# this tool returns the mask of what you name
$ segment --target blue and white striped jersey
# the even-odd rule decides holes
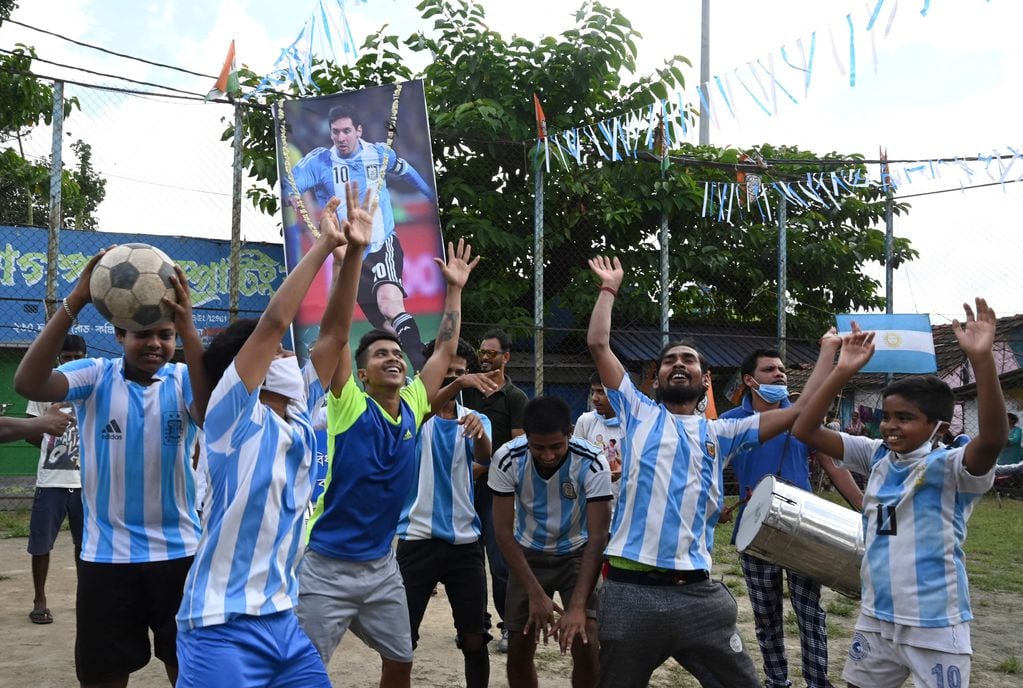
[[[607,388],[608,399],[625,428],[621,456],[623,462],[620,495],[613,515],[610,539],[606,554],[657,567],[676,570],[710,570],[714,531],[723,501],[723,468],[728,459],[744,448],[759,442],[759,415],[733,420],[710,420],[698,415],[676,416],[638,390],[626,374],[619,389]]]
[[[302,369],[307,391],[306,401],[289,401],[287,422],[259,401],[260,388],[248,392],[232,361],[212,393],[205,422],[209,482],[202,537],[186,582],[177,620],[181,630],[225,623],[240,615],[267,615],[293,608],[299,591],[295,570],[301,546],[305,513],[313,488],[314,474],[311,469],[315,443],[310,414],[322,400],[323,389],[310,362]]]
[[[566,457],[551,477],[544,479],[537,470],[530,454],[526,436],[520,436],[503,445],[492,458],[487,484],[495,494],[514,495],[516,499],[514,536],[519,544],[528,549],[557,554],[566,554],[579,549],[587,543],[586,504],[590,501],[611,499],[610,471],[603,454],[598,447],[578,438],[570,437]]]
[[[423,424],[418,437],[416,475],[402,509],[398,527],[398,537],[403,540],[439,539],[454,544],[464,544],[477,541],[481,533],[481,523],[474,507],[473,440],[462,436],[463,427],[455,420],[434,416]],[[459,419],[470,414],[479,415],[488,438],[491,434],[491,424],[486,416],[458,405],[456,414]]]
[[[134,563],[171,560],[193,555],[200,534],[195,505],[195,482],[191,463],[197,428],[188,411],[193,397],[186,365],[169,362],[160,369],[148,387],[124,378],[124,359],[89,358],[67,363],[57,369],[68,379],[67,401],[73,402],[79,427],[80,463],[84,517],[82,560],[98,563]]]
[[[299,192],[312,191],[322,209],[333,195],[342,201],[337,211],[340,221],[347,217],[345,185],[349,180],[358,182],[361,204],[368,188],[376,192],[379,187],[379,204],[374,217],[374,227],[371,242],[366,251],[367,255],[380,249],[385,241],[394,231],[395,222],[387,184],[380,184],[381,175],[389,175],[409,181],[428,199],[434,199],[433,190],[413,167],[384,144],[367,142],[360,139],[360,148],[349,157],[342,157],[335,148],[315,148],[293,167],[293,175]]]
[[[966,525],[977,499],[990,489],[994,480],[994,470],[982,476],[970,475],[963,463],[965,448],[940,447],[923,456],[899,460],[880,440],[843,434],[843,465],[851,471],[870,476],[864,494],[863,515],[866,552],[861,566],[862,612],[881,620],[907,626],[936,628],[950,626],[973,619],[962,547],[966,537]]]

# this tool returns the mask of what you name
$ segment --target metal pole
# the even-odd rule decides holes
[[[241,207],[242,185],[242,156],[244,141],[244,137],[242,117],[242,107],[238,104],[234,104],[234,146],[233,169],[232,210],[232,224],[229,271],[229,318],[232,323],[237,319],[239,306],[240,248]]]
[[[885,218],[885,226],[886,230],[885,239],[885,280],[886,308],[885,312],[889,314],[893,313],[893,254],[894,246],[893,223],[893,195],[891,187],[889,185],[886,191]]]
[[[701,27],[700,85],[707,83],[710,77],[710,0],[702,0]],[[709,120],[709,113],[706,106],[701,99],[699,118],[699,145],[708,145],[710,141]]]
[[[49,224],[47,253],[46,294],[46,314],[48,319],[55,312],[57,300],[57,264],[59,252],[59,233],[62,223],[62,172],[63,102],[64,82],[55,80],[53,91],[52,118],[52,138],[49,205]]]
[[[534,350],[535,354],[534,373],[534,396],[543,395],[544,385],[544,305],[543,270],[544,258],[543,235],[544,231],[543,222],[543,169],[542,164],[539,160],[536,166],[535,177],[534,219],[534,310]]]
[[[778,209],[778,270],[777,311],[777,328],[778,350],[784,362],[786,355],[786,301],[787,279],[787,199],[782,195]]]
[[[670,235],[667,215],[662,214],[661,219],[659,239],[660,243],[660,322],[662,338],[662,346],[667,345],[669,338],[669,310],[670,310],[668,289],[669,283],[669,241]]]

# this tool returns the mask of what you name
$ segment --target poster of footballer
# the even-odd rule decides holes
[[[357,182],[361,201],[369,188],[379,195],[371,245],[366,249],[352,333],[353,340],[372,327],[395,331],[414,369],[422,367],[422,341],[432,339],[441,315],[445,290],[443,278],[432,258],[443,256],[431,144],[423,84],[419,80],[358,91],[285,101],[275,109],[279,175],[281,185],[286,264],[292,270],[316,238],[307,223],[317,226],[322,208],[333,195],[342,200],[338,215],[346,218],[345,183]],[[304,300],[295,323],[296,353],[304,358],[318,333],[331,282],[332,264],[329,258]]]

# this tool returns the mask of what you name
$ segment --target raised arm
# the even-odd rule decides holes
[[[808,397],[813,395],[823,382],[834,366],[835,355],[841,345],[841,341],[833,327],[821,337],[819,344],[819,354],[813,370],[803,389],[799,399],[789,407],[768,411],[760,414],[759,431],[760,441],[763,442],[790,429],[793,425],[797,416],[801,413]]]
[[[376,210],[377,200],[371,189],[367,191],[362,203],[358,203],[359,188],[357,182],[349,182],[346,186],[347,219],[343,226],[344,238],[342,245],[334,250],[335,272],[333,283],[311,359],[317,375],[324,387],[329,386],[337,394],[351,374],[351,355],[349,344],[352,320],[365,249],[372,238],[373,214]],[[320,224],[337,225],[336,204],[332,210],[321,214]]]
[[[420,372],[420,376],[430,400],[436,395],[447,372],[451,358],[456,353],[461,321],[461,294],[470,274],[480,260],[480,256],[472,257],[472,247],[461,238],[456,248],[452,243],[448,243],[448,257],[446,263],[437,257],[433,259],[440,267],[447,285],[444,311],[436,339],[434,353],[427,361]]]
[[[64,401],[68,392],[68,383],[65,375],[53,368],[53,363],[59,354],[65,338],[73,325],[78,313],[92,300],[89,284],[94,266],[111,246],[92,257],[83,270],[75,287],[49,320],[28,349],[17,368],[14,379],[14,390],[23,397],[38,401]]]
[[[963,304],[967,321],[963,324],[953,319],[952,327],[961,348],[969,360],[975,376],[977,397],[978,433],[965,448],[964,463],[970,473],[977,476],[987,474],[994,465],[1001,450],[1005,445],[1009,430],[1006,410],[993,353],[993,346],[997,320],[994,312],[983,299],[978,297],[976,301],[976,316],[968,304]]]
[[[320,268],[332,251],[345,241],[334,212],[341,201],[333,197],[327,205],[320,224],[320,235],[310,250],[290,273],[271,299],[253,331],[235,357],[235,365],[240,378],[250,392],[262,385],[270,365],[279,350],[281,339],[294,320],[301,302]]]
[[[854,322],[851,333],[842,338],[841,350],[837,364],[817,390],[811,395],[803,394],[805,404],[793,426],[793,434],[808,445],[840,460],[845,454],[841,434],[822,426],[820,421],[825,415],[833,400],[847,383],[869,360],[874,350],[874,332],[862,332]]]
[[[625,374],[625,369],[611,350],[610,341],[611,314],[615,298],[624,278],[624,273],[618,257],[610,258],[599,256],[589,260],[590,270],[600,279],[600,290],[592,312],[587,335],[587,344],[593,358],[602,383],[607,388],[618,389]]]
[[[202,361],[204,349],[201,339],[195,326],[190,291],[187,278],[180,266],[174,265],[174,274],[171,279],[175,292],[175,300],[163,297],[163,302],[172,310],[176,329],[181,340],[186,364],[188,368],[190,384],[193,396],[191,415],[201,427],[203,424],[211,390],[209,379]]]

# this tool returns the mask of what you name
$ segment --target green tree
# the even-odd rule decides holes
[[[0,57],[0,224],[27,225],[48,225],[51,161],[49,157],[33,160],[25,155],[23,140],[39,124],[52,124],[53,102],[53,87],[32,76],[32,61],[36,56],[33,48],[18,44],[11,53]],[[90,145],[80,140],[71,145],[77,157],[77,166],[62,170],[62,207],[64,224],[78,229],[96,229],[95,211],[105,196],[105,183],[92,166],[92,151]],[[79,104],[76,98],[64,99],[63,116],[68,117]],[[0,18],[5,18],[14,4],[0,4]]]
[[[466,321],[495,321],[526,328],[533,322],[532,267],[535,168],[539,164],[532,94],[541,96],[550,132],[570,128],[650,105],[683,87],[687,59],[677,55],[650,75],[636,75],[636,31],[620,12],[589,1],[577,12],[573,29],[534,42],[520,37],[506,38],[488,28],[481,7],[462,0],[425,0],[418,6],[424,20],[433,19],[433,28],[403,39],[380,33],[369,36],[360,59],[351,66],[316,63],[312,76],[324,94],[412,78],[399,53],[400,48],[432,57],[418,77],[425,79],[444,231],[448,240],[466,236],[486,259],[473,275],[474,288],[465,297]],[[658,161],[639,159],[607,164],[592,156],[588,164],[561,169],[554,163],[544,182],[545,304],[565,325],[583,326],[595,294],[585,260],[599,251],[621,256],[631,275],[617,310],[636,324],[654,325],[658,322],[658,228],[663,215],[671,228],[669,296],[675,322],[775,322],[777,227],[754,213],[734,214],[732,224],[702,215],[704,181],[733,181],[740,150],[685,145],[671,152],[691,162],[670,165],[664,174]],[[884,234],[874,227],[883,216],[884,201],[875,190],[863,189],[841,201],[839,210],[827,205],[789,209],[789,295],[792,331],[814,335],[835,311],[883,306],[876,281],[861,273],[865,263],[884,259]],[[267,213],[278,211],[271,187],[277,180],[273,123],[267,111],[251,111],[247,118],[245,163],[252,175],[268,185],[250,192],[253,202]],[[767,180],[785,180],[836,167],[796,162],[773,165]],[[819,156],[793,148],[765,145],[759,150],[767,159],[805,161]],[[916,255],[905,240],[896,241],[896,260],[905,261]],[[242,83],[253,88],[259,81],[256,74],[244,72]],[[846,159],[834,152],[824,158]]]

